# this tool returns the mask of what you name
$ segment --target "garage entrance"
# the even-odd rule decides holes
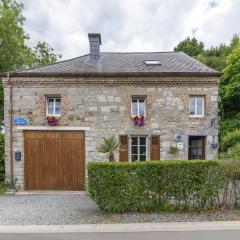
[[[83,131],[53,131],[24,131],[24,153],[25,183],[25,190],[65,190],[72,191],[74,190],[79,191],[84,190],[85,168],[85,135]]]

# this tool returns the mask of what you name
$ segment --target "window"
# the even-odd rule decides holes
[[[61,98],[59,97],[47,97],[47,116],[60,116],[61,114]]]
[[[130,143],[131,143],[130,149],[131,157],[131,162],[140,161],[146,161],[147,159],[147,137],[145,136],[132,136],[131,139]]]
[[[146,60],[144,61],[146,65],[161,65],[160,61],[156,60]]]
[[[146,116],[146,98],[144,97],[140,98],[132,98],[132,116],[142,116],[140,115]]]
[[[190,96],[189,101],[189,113],[190,117],[204,117],[204,96]]]

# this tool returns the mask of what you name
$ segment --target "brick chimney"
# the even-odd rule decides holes
[[[90,59],[93,60],[98,60],[100,57],[100,52],[101,38],[101,34],[99,33],[90,33],[88,34],[90,49]]]

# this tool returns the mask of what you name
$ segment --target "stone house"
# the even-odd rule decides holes
[[[116,159],[129,162],[153,160],[174,159],[212,159],[218,157],[218,82],[221,74],[181,52],[146,52],[136,53],[100,52],[101,35],[95,34],[89,34],[90,54],[57,63],[25,70],[2,74],[4,90],[6,176],[7,180],[17,178],[17,184],[23,190],[83,190],[86,176],[86,164],[91,161],[105,161],[107,156],[97,151],[97,146],[102,142],[102,138],[114,134],[120,141],[120,151],[116,155]]]

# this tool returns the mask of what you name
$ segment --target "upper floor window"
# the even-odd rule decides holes
[[[132,97],[132,102],[131,106],[132,116],[142,116],[140,115],[146,116],[146,98],[144,97]]]
[[[204,117],[204,96],[190,96],[189,99],[189,113],[190,117]]]
[[[47,97],[47,113],[46,111],[47,116],[60,116],[61,114],[61,98],[59,97]]]

